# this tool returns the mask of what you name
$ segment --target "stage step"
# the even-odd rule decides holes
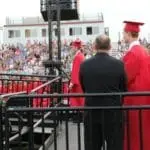
[[[53,128],[44,128],[44,133],[47,134],[51,134],[53,130]],[[42,133],[42,127],[38,127],[34,129],[34,133]],[[17,132],[18,131],[18,127],[16,126],[12,126],[12,130],[13,132]],[[22,132],[29,130],[28,129],[28,127],[23,127]]]

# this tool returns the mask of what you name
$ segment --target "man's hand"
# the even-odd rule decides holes
[[[73,87],[73,83],[70,83],[69,88],[69,90],[72,90]]]

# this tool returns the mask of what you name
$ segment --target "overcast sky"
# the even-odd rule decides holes
[[[148,33],[150,33],[150,1],[148,0],[91,0],[80,0],[80,13],[83,14],[83,13],[87,15],[95,15],[101,12],[104,14],[105,23],[105,27],[106,26],[110,27],[110,35],[113,40],[117,40],[118,38],[118,32],[122,32],[123,25],[122,22],[124,20],[134,20],[143,22],[147,23],[142,27],[141,37],[145,36],[146,38],[148,37]],[[5,20],[6,16],[14,17],[27,16],[37,16],[41,15],[40,12],[40,0],[1,0],[0,3],[0,25],[1,25],[5,24]]]

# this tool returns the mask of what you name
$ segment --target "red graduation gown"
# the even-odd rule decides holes
[[[42,98],[34,98],[33,101],[33,107],[41,107],[42,105],[42,101],[43,103]],[[35,81],[31,82],[29,90],[30,89],[31,89],[30,92],[34,89],[40,86],[41,84],[42,86],[42,82],[37,80],[38,81]],[[41,89],[36,92],[38,94],[43,94],[43,89]]]
[[[2,84],[0,84],[0,94],[2,94]]]
[[[9,87],[10,93],[22,92],[24,90],[20,90],[19,92],[19,82],[14,82],[10,84]]]
[[[72,67],[71,78],[71,82],[73,85],[72,90],[69,92],[74,93],[81,93],[83,92],[80,84],[79,77],[79,71],[81,63],[84,61],[84,54],[79,51],[78,51],[74,58]],[[74,97],[70,98],[70,106],[74,107],[77,106],[84,106],[84,98],[74,98],[76,97],[72,98]]]
[[[138,45],[133,45],[131,48],[124,57],[123,60],[125,65],[125,69],[127,74],[128,83],[127,81],[128,90],[129,92],[148,91],[150,90],[150,77],[148,65],[148,56],[146,51],[142,46]],[[128,127],[129,131],[129,142],[128,144],[127,135],[127,125],[125,122],[125,139],[124,150],[128,150],[128,145],[130,148],[130,150],[140,150],[140,143],[141,145],[140,138],[140,132],[139,115],[138,111],[133,110],[135,111],[129,112],[129,123]],[[145,110],[143,111],[142,112],[142,132],[143,146],[143,150],[150,150],[150,110]],[[126,97],[124,101],[124,105],[130,106],[135,105],[150,105],[150,97],[146,96],[141,96],[143,97]]]

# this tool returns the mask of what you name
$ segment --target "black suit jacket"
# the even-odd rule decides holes
[[[126,84],[126,74],[125,74],[123,62],[114,58],[110,56],[106,53],[97,53],[96,55],[89,59],[85,61],[81,64],[79,76],[82,89],[83,89],[84,93],[105,93],[118,92],[122,92],[127,91]],[[86,106],[111,106],[122,105],[122,102],[119,96],[113,96],[109,97],[105,96],[107,97],[92,97],[86,98],[85,103]]]

